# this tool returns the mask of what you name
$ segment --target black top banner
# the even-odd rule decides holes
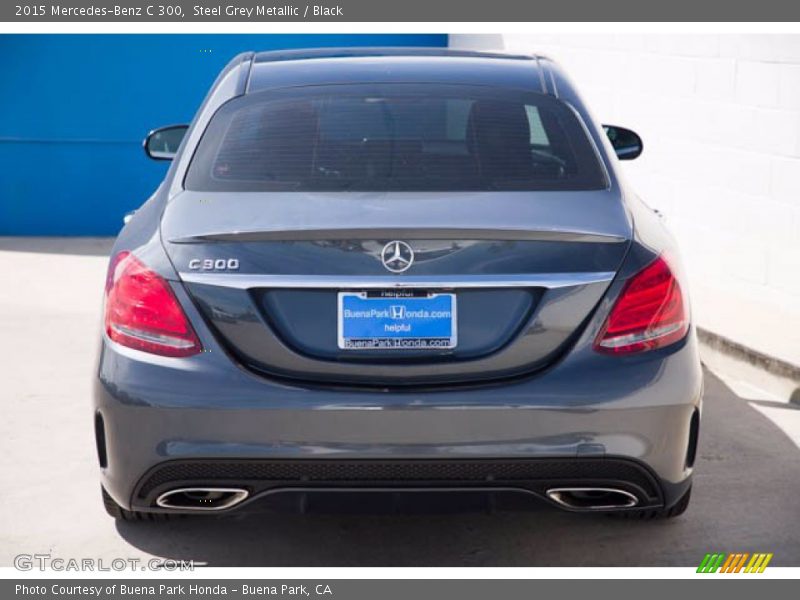
[[[702,22],[781,22],[800,20],[800,3],[783,0],[762,0],[755,2],[740,0],[673,0],[666,2],[659,0],[489,0],[481,2],[464,0],[319,0],[315,3],[267,3],[256,0],[235,0],[230,2],[187,0],[173,0],[168,3],[156,3],[152,1],[126,0],[117,3],[94,0],[64,0],[46,4],[13,2],[0,4],[0,21],[53,22],[101,22],[116,21],[139,22],[284,22],[522,22],[635,22],[639,21]]]

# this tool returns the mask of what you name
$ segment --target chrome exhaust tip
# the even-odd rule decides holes
[[[546,496],[560,506],[573,510],[604,510],[632,508],[639,504],[639,499],[633,494],[624,490],[613,488],[581,487],[564,487],[547,489]]]
[[[244,501],[250,494],[247,490],[240,488],[200,487],[180,488],[167,491],[158,496],[156,500],[157,506],[168,509],[206,511],[218,511],[230,508]]]

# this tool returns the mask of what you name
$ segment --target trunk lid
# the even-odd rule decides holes
[[[380,193],[231,193],[182,192],[169,203],[162,218],[162,240],[182,280],[210,327],[241,363],[263,374],[320,383],[390,386],[472,382],[530,372],[550,364],[569,347],[604,294],[625,256],[631,237],[631,224],[618,194],[610,191],[570,192]],[[396,296],[399,290],[408,295],[452,297],[454,347],[342,349],[341,292],[359,292],[365,297]],[[384,263],[386,244],[401,241],[413,251],[413,264],[402,272],[391,272]]]

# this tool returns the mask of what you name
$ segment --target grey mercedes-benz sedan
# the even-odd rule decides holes
[[[621,177],[617,159],[634,159],[643,151],[640,137],[627,128],[597,125],[563,71],[548,58],[423,49],[330,49],[241,54],[223,70],[191,123],[155,129],[144,142],[149,157],[173,161],[159,189],[127,221],[114,246],[105,289],[104,325],[94,397],[94,421],[105,508],[117,519],[146,519],[168,514],[237,511],[265,499],[335,491],[520,493],[566,510],[648,517],[679,516],[688,506],[700,422],[702,376],[681,263],[661,217],[638,198]]]

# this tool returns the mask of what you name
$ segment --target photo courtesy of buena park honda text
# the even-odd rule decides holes
[[[675,594],[792,595],[791,580],[800,578],[800,8],[787,2],[588,2],[320,0],[316,3],[62,0],[53,3],[0,5],[0,366],[0,477],[0,597],[34,600],[429,599],[621,594],[673,599]]]

